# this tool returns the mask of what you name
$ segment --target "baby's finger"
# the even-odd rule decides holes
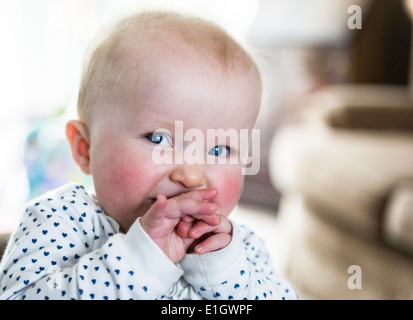
[[[201,222],[203,222],[207,225],[214,227],[218,226],[221,222],[221,218],[220,215],[216,214],[212,215],[204,215],[198,218],[200,219],[197,219]]]
[[[145,231],[147,231],[150,229],[159,227],[162,224],[164,216],[164,212],[163,212],[167,205],[167,198],[163,195],[158,195],[156,201],[151,207],[148,211],[141,219],[141,224]]]
[[[182,220],[187,223],[190,223],[194,221],[195,219],[191,216],[187,215],[183,217],[182,216]]]
[[[217,205],[213,203],[195,200],[187,198],[181,198],[176,200],[176,202],[179,208],[180,215],[183,216],[190,216],[194,218],[195,219],[199,219],[199,216],[207,215],[211,215],[215,213],[218,209]]]
[[[206,239],[200,243],[196,245],[194,249],[195,253],[200,254],[205,254],[210,252],[219,250],[224,248],[230,243],[232,238],[231,237],[228,233],[218,233],[210,236]]]
[[[217,196],[218,192],[218,190],[214,188],[215,189],[207,189],[195,190],[184,193],[176,197],[185,198],[189,198],[194,200],[203,201],[207,201],[211,200]]]
[[[210,218],[215,217],[219,218],[219,223],[216,224],[208,223],[208,221],[202,220],[199,221],[194,224],[188,231],[188,235],[192,238],[197,239],[204,235],[205,234],[212,232],[217,233],[223,233],[232,234],[232,225],[230,221],[224,217],[219,215],[215,215]]]
[[[180,221],[177,226],[176,228],[177,232],[180,237],[185,239],[186,238],[190,238],[189,233],[189,231],[192,225],[192,223],[187,223],[184,221]]]

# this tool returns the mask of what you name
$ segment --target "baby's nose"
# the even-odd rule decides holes
[[[170,179],[174,182],[178,182],[187,188],[193,188],[205,185],[204,171],[203,166],[195,164],[187,165],[189,164],[185,164],[175,167],[171,174]]]

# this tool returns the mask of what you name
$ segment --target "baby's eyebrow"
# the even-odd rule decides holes
[[[165,121],[158,119],[154,119],[153,121],[149,121],[145,124],[145,128],[148,133],[171,134],[169,135],[174,136],[175,131],[175,127],[174,120],[170,122],[169,121]]]

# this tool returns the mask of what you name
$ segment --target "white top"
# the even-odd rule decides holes
[[[0,265],[0,299],[225,299],[297,299],[296,295],[289,283],[275,275],[272,269],[269,256],[261,239],[246,227],[233,224],[234,229],[231,243],[223,249],[203,255],[187,254],[178,264],[174,264],[151,239],[142,228],[138,218],[126,234],[120,233],[117,222],[105,214],[95,200],[80,185],[70,184],[52,191],[29,203],[22,217],[21,222],[12,236]]]

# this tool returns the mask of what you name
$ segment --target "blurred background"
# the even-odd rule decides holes
[[[24,203],[46,191],[69,182],[79,182],[90,188],[91,179],[82,174],[72,160],[64,134],[65,121],[76,117],[76,101],[84,51],[92,38],[101,27],[128,13],[148,9],[167,9],[196,14],[221,24],[238,40],[251,46],[262,71],[265,87],[265,99],[257,124],[261,134],[260,173],[247,177],[237,214],[241,220],[250,222],[263,232],[278,272],[293,283],[301,297],[320,299],[382,299],[413,298],[412,252],[413,244],[413,112],[409,89],[411,50],[411,21],[408,14],[409,1],[395,0],[148,0],[0,0],[0,33],[3,44],[0,54],[0,151],[0,233],[10,233],[16,226]],[[353,265],[359,266],[363,276],[353,278],[348,268]],[[352,28],[356,18],[362,28]]]

